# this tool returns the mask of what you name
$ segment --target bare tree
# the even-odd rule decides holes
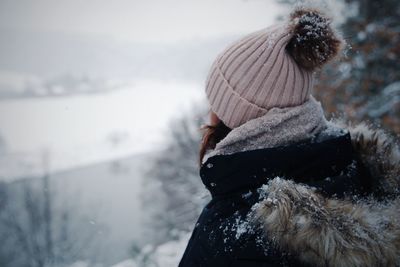
[[[17,267],[21,266],[34,267],[64,266],[85,258],[87,250],[96,244],[91,243],[96,232],[92,226],[82,230],[82,225],[88,225],[87,221],[77,212],[73,202],[69,203],[59,198],[46,167],[44,174],[40,179],[32,178],[0,186],[0,235],[2,239],[2,245],[0,249],[0,262],[2,267]],[[44,160],[46,166],[48,158]],[[2,201],[3,197],[7,201]]]
[[[153,161],[150,165],[145,181],[145,189],[143,198],[143,208],[147,210],[151,215],[149,219],[150,231],[153,236],[153,242],[158,243],[164,242],[172,238],[176,238],[176,234],[182,231],[189,231],[193,226],[205,203],[209,198],[199,176],[198,156],[199,146],[201,138],[199,129],[205,113],[204,109],[194,108],[193,111],[171,122],[166,135],[166,148],[154,156]]]

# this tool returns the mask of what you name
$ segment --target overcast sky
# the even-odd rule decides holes
[[[50,31],[84,34],[95,34],[117,40],[143,42],[174,42],[180,40],[217,37],[221,35],[245,33],[270,24],[278,13],[277,6],[274,0],[151,0],[56,0],[0,0],[0,24],[2,28],[17,30]]]

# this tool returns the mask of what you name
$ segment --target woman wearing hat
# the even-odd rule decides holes
[[[326,121],[321,105],[311,94],[314,79],[312,73],[337,56],[345,43],[332,27],[329,18],[316,9],[296,9],[287,21],[253,33],[232,44],[219,55],[213,64],[207,80],[206,92],[211,108],[210,125],[205,127],[200,153],[201,168],[200,175],[203,182],[212,195],[212,199],[200,215],[179,266],[347,266],[400,266],[399,190],[400,186],[399,150],[392,140],[383,133],[361,125],[350,127]]]

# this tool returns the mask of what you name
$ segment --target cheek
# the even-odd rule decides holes
[[[219,123],[220,121],[220,120],[217,115],[213,112],[211,110],[210,115],[210,123],[211,125],[215,125]]]

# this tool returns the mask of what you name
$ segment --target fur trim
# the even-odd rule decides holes
[[[352,138],[353,146],[359,155],[361,160],[368,169],[373,179],[373,184],[375,193],[381,193],[385,195],[398,195],[400,187],[400,150],[398,145],[394,139],[381,130],[375,130],[363,123],[355,126],[347,126],[348,129]]]
[[[354,127],[349,127],[354,147],[359,154],[361,159],[373,176],[377,191],[391,195],[393,197],[383,202],[373,197],[362,200],[341,199],[327,198],[316,192],[313,188],[278,178],[271,180],[268,185],[262,187],[260,191],[265,198],[253,207],[252,218],[262,224],[269,239],[274,240],[280,248],[297,256],[301,261],[312,266],[400,266],[400,197],[398,192],[400,176],[399,163],[400,155],[398,146],[385,134],[381,131],[375,131],[363,125]]]

